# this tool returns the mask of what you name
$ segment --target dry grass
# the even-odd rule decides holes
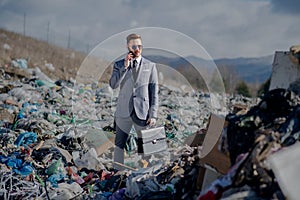
[[[12,32],[0,29],[0,65],[2,66],[9,63],[13,59],[24,58],[28,59],[28,63],[29,67],[34,67],[38,66],[41,70],[51,78],[58,79],[62,79],[69,80],[71,77],[75,79],[77,71],[86,55],[83,53],[75,51],[70,49],[66,49],[53,45],[47,43],[36,39]],[[52,63],[55,68],[55,72],[50,70],[45,66],[45,63]],[[11,46],[9,50],[4,48],[5,44]]]

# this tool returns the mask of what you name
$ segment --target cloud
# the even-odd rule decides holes
[[[298,0],[289,0],[285,1],[279,0],[271,0],[273,10],[276,12],[279,12],[287,14],[293,14],[300,15],[300,1]]]
[[[206,1],[193,0],[189,1],[175,0],[162,2],[158,0],[149,1],[145,0],[119,0],[109,1],[89,0],[85,1],[75,0],[25,0],[21,3],[17,0],[0,2],[0,26],[10,30],[23,33],[23,16],[26,12],[26,33],[31,36],[46,40],[47,24],[50,23],[50,31],[49,38],[50,42],[65,47],[67,46],[68,33],[71,32],[71,47],[85,52],[87,47],[91,48],[112,35],[132,28],[145,27],[158,27],[169,28],[184,33],[199,42],[214,58],[248,56],[252,57],[272,54],[276,50],[287,50],[291,44],[299,43],[297,34],[300,30],[298,13],[294,11],[299,4],[295,1],[263,0],[236,0],[220,1],[216,0]],[[180,44],[174,42],[175,48],[180,48]],[[157,38],[158,41],[165,38]],[[282,12],[289,13],[288,16]]]

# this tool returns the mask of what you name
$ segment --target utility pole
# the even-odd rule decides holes
[[[69,31],[68,36],[68,42],[67,47],[69,50],[70,46],[71,34],[71,33],[70,29]]]
[[[50,26],[50,22],[48,20],[47,29],[47,43],[49,43],[49,36]]]
[[[56,44],[56,39],[55,30],[52,34],[52,41],[53,39],[52,43],[55,44]]]
[[[23,24],[23,34],[25,37],[26,31],[26,13],[24,13]]]

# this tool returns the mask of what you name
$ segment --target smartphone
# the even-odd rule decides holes
[[[136,58],[136,56],[134,52],[132,51],[130,51],[128,52],[132,54],[132,58]]]

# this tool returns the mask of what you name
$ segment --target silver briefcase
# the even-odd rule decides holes
[[[157,128],[152,128],[141,130],[141,136],[140,141],[138,145],[141,145],[142,151],[145,155],[148,155],[156,153],[161,152],[167,149],[167,147],[166,136],[164,127],[155,127]]]

